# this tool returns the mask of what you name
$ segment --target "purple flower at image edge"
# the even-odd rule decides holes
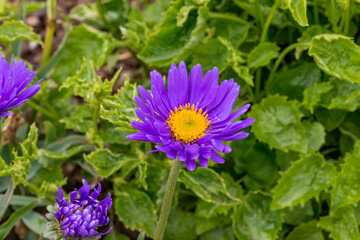
[[[55,207],[50,206],[48,209],[50,213],[46,215],[50,221],[50,232],[53,231],[58,238],[66,240],[71,239],[75,239],[92,238],[97,239],[101,236],[107,234],[113,230],[112,226],[108,231],[101,233],[96,232],[96,228],[99,226],[106,226],[109,222],[108,211],[112,205],[112,201],[110,192],[107,197],[101,201],[97,200],[101,191],[101,184],[99,183],[97,188],[90,193],[91,186],[84,180],[82,180],[83,185],[79,190],[75,189],[70,194],[70,200],[68,201],[65,199],[61,188],[58,189],[58,195],[60,196],[55,198],[56,202]]]
[[[180,62],[179,66],[172,64],[167,80],[167,89],[164,83],[163,77],[156,71],[150,72],[151,82],[151,92],[142,86],[138,86],[139,96],[135,96],[135,101],[139,107],[134,110],[141,121],[131,121],[131,125],[140,132],[127,135],[128,139],[158,143],[155,150],[148,152],[163,151],[170,159],[177,159],[186,163],[187,168],[191,171],[196,169],[196,159],[202,167],[208,167],[208,159],[220,164],[226,162],[217,152],[229,153],[232,149],[221,141],[230,141],[239,140],[247,137],[248,133],[240,130],[249,126],[254,122],[253,118],[235,121],[250,108],[250,104],[246,104],[232,113],[232,111],[239,94],[240,86],[232,79],[223,81],[219,86],[219,70],[215,67],[204,75],[200,65],[195,65],[191,70],[189,76],[184,62]]]
[[[35,95],[39,91],[40,87],[40,80],[32,86],[26,88],[34,78],[37,72],[30,72],[26,67],[26,63],[20,60],[16,61],[12,58],[9,65],[6,59],[3,58],[1,52],[0,61],[0,117],[12,115],[9,111],[25,102]]]

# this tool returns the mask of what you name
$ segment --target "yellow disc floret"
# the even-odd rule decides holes
[[[195,109],[194,105],[190,106],[189,103],[184,106],[181,106],[173,111],[171,111],[170,115],[167,121],[167,123],[170,128],[174,138],[179,141],[186,143],[192,142],[199,139],[205,135],[208,128],[211,122],[207,119],[207,113],[201,109]]]

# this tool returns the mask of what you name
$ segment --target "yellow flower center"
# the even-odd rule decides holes
[[[181,106],[173,111],[171,111],[169,118],[167,121],[167,123],[170,128],[174,138],[179,141],[186,143],[192,142],[201,138],[206,135],[205,131],[209,128],[210,122],[207,118],[206,112],[201,109],[195,109],[194,104],[190,107],[189,103],[184,106]]]

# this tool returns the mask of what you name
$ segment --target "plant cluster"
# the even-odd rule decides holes
[[[360,125],[360,0],[158,0],[152,3],[141,1],[131,6],[127,0],[101,0],[77,5],[67,14],[57,11],[55,0],[47,0],[47,30],[43,41],[24,21],[26,16],[45,7],[45,2],[19,1],[14,5],[0,0],[0,42],[6,56],[18,60],[21,56],[21,46],[26,40],[43,49],[42,64],[35,65],[36,77],[26,69],[23,73],[28,79],[22,89],[34,78],[24,102],[13,100],[14,107],[22,103],[3,124],[0,167],[0,239],[10,239],[14,236],[13,227],[21,220],[26,225],[26,239],[35,239],[46,231],[47,219],[33,208],[56,203],[54,197],[59,187],[66,188],[68,180],[64,175],[64,167],[70,165],[77,167],[82,177],[92,185],[101,181],[111,195],[113,207],[104,216],[109,216],[109,226],[96,232],[105,232],[111,227],[115,228],[104,239],[130,239],[116,227],[120,220],[127,229],[144,232],[153,239],[161,208],[174,152],[167,150],[146,154],[155,149],[151,142],[165,143],[163,138],[148,135],[153,129],[146,128],[146,134],[136,134],[137,122],[145,120],[151,112],[139,113],[138,84],[150,90],[153,96],[160,88],[151,89],[150,70],[157,69],[158,85],[166,76],[166,82],[174,78],[175,66],[188,66],[187,71],[200,64],[204,72],[219,73],[219,81],[242,86],[233,110],[251,106],[248,112],[241,117],[250,135],[241,141],[223,138],[213,144],[215,151],[220,146],[224,153],[218,155],[219,164],[201,159],[195,170],[194,157],[182,158],[188,163],[187,168],[180,170],[172,207],[163,239],[236,240],[314,239],[360,240]],[[124,52],[138,60],[137,72],[131,77],[123,77],[119,63]],[[0,91],[8,89],[0,98],[1,116],[11,108],[3,108],[3,97],[15,99],[3,81],[5,60],[0,61]],[[61,27],[64,31],[61,43],[54,47],[53,34]],[[191,142],[200,135],[179,134],[176,138]],[[103,78],[104,71],[110,72],[111,80]],[[190,105],[172,111],[192,110]],[[39,91],[30,99],[30,88]],[[228,101],[222,108],[233,108]],[[178,127],[174,118],[171,127]],[[13,94],[17,95],[21,92],[19,87]],[[149,116],[155,121],[157,116]]]

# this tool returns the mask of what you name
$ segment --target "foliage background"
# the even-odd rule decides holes
[[[153,236],[171,163],[162,153],[144,154],[152,148],[150,143],[128,141],[125,136],[134,131],[128,121],[136,119],[134,97],[137,93],[137,85],[149,86],[149,70],[156,69],[165,75],[171,64],[184,60],[189,68],[199,62],[206,71],[217,65],[221,74],[220,80],[234,78],[242,87],[237,106],[249,103],[253,105],[248,115],[256,119],[248,139],[231,143],[232,152],[223,156],[227,162],[223,165],[211,165],[206,169],[198,167],[195,172],[181,170],[174,203],[164,239],[234,240],[298,239],[321,240],[326,239],[345,240],[360,239],[360,140],[360,48],[359,25],[360,2],[356,0],[171,0],[145,1],[107,0],[78,4],[70,10],[58,11],[56,35],[51,57],[44,64],[19,51],[19,44],[38,44],[34,51],[42,52],[43,38],[20,19],[44,10],[45,2],[20,1],[15,3],[0,0],[0,40],[7,56],[25,57],[43,79],[40,92],[19,110],[19,114],[7,119],[3,125],[0,167],[0,192],[6,192],[13,174],[16,187],[14,195],[0,227],[0,238],[14,239],[22,233],[25,239],[33,239],[45,229],[44,205],[52,201],[58,185],[69,191],[79,186],[81,178],[85,178],[94,185],[100,181],[115,198],[111,221],[116,229],[104,239],[135,239],[138,231],[145,231],[148,237]],[[126,71],[129,62],[123,59],[132,59],[135,70]],[[26,204],[29,209],[36,208],[25,213],[18,209]],[[131,79],[123,77],[130,73]],[[9,218],[12,213],[16,220]]]

